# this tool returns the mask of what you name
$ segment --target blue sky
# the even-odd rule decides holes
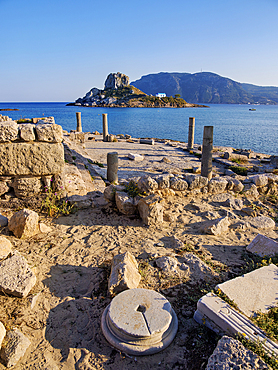
[[[186,72],[193,73],[203,71],[213,72],[240,82],[269,86],[278,86],[278,0],[235,0],[231,1],[215,0],[178,0],[174,1],[156,0],[104,0],[77,1],[73,0],[0,0],[0,101],[73,101],[82,96],[93,87],[103,88],[105,79],[109,73],[118,71],[127,74],[131,81],[149,73],[168,72]]]

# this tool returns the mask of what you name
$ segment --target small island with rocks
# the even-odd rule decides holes
[[[104,90],[101,90],[95,87],[90,90],[83,98],[79,98],[73,103],[66,104],[69,106],[101,107],[127,107],[142,108],[140,107],[149,108],[158,108],[162,107],[175,108],[200,107],[206,107],[208,106],[188,103],[183,99],[178,96],[162,97],[148,95],[137,88],[129,84],[129,77],[119,72],[117,73],[110,73],[106,78]]]

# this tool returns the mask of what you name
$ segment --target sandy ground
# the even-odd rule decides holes
[[[164,210],[168,220],[159,225],[146,227],[137,216],[128,217],[120,214],[98,194],[94,208],[79,211],[74,214],[53,219],[47,218],[43,214],[39,215],[53,230],[47,234],[39,234],[25,241],[15,238],[5,226],[0,231],[27,260],[36,273],[37,283],[27,299],[21,299],[0,295],[0,319],[8,327],[16,326],[31,340],[32,344],[14,369],[81,370],[106,369],[204,369],[209,356],[213,351],[218,339],[215,334],[194,322],[193,315],[198,298],[209,291],[219,282],[241,274],[246,265],[245,247],[259,232],[278,241],[277,225],[274,230],[259,230],[251,227],[246,230],[232,229],[227,233],[218,237],[203,234],[200,229],[204,222],[224,215],[228,209],[219,200],[211,195],[194,195],[186,197],[173,196],[165,199]],[[162,352],[154,355],[138,357],[128,356],[113,349],[106,341],[101,332],[100,323],[102,312],[111,300],[107,294],[107,283],[113,256],[126,251],[131,252],[137,259],[142,278],[140,286],[162,292],[169,300],[178,316],[179,330],[172,344]],[[176,148],[161,143],[152,147],[131,143],[106,143],[86,142],[85,148],[78,148],[93,160],[104,164],[107,151],[119,151],[119,177],[126,178],[128,174],[134,175],[144,172],[180,171],[187,166],[197,163],[197,159]],[[212,272],[204,276],[192,269],[188,277],[163,275],[156,266],[154,258],[141,258],[143,251],[155,251],[158,256],[173,255],[181,256],[185,252],[193,252],[212,268]],[[252,202],[259,215],[276,216],[277,210],[270,202]],[[135,151],[145,156],[144,161],[136,163],[126,160],[126,153]],[[171,236],[176,236],[186,244],[183,250],[176,250]],[[0,209],[1,213],[10,217],[14,210]],[[247,215],[240,211],[234,211],[241,220],[245,220]],[[29,304],[33,297],[34,308]],[[243,198],[246,205],[251,203]],[[6,368],[0,364],[0,370]]]

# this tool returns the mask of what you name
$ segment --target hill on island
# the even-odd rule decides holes
[[[278,87],[263,87],[250,84],[240,83],[213,73],[207,72],[193,73],[195,74],[185,73],[175,73],[162,72],[155,74],[151,74],[143,76],[138,80],[131,82],[132,85],[148,94],[154,95],[159,92],[164,93],[168,96],[174,96],[178,94],[185,100],[190,103],[209,104],[232,104],[230,103],[239,104],[270,104],[274,105],[278,104]]]
[[[170,96],[158,97],[154,96],[150,96],[136,87],[129,84],[129,77],[119,72],[117,73],[111,73],[107,76],[104,89],[102,90],[95,87],[85,94],[85,96],[78,99],[73,103],[66,104],[70,105],[92,107],[155,107],[170,107],[179,108],[200,106],[199,105],[187,103],[186,101],[178,96],[174,97]]]

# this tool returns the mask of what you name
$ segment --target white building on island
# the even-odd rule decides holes
[[[156,97],[163,98],[161,97],[166,97],[166,93],[158,93],[157,92]]]

